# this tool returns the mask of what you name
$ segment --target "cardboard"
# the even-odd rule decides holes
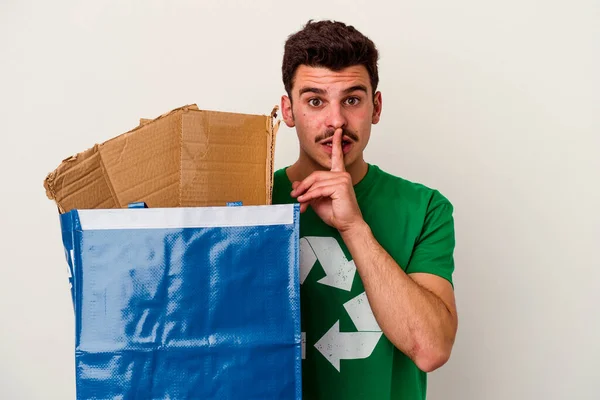
[[[257,115],[201,110],[194,104],[175,109],[155,119],[140,119],[140,125],[132,130],[66,159],[46,177],[44,184],[48,198],[55,201],[61,214],[76,209],[123,208],[134,202],[144,202],[150,207],[180,207],[223,206],[230,202],[241,202],[245,205],[271,205],[275,139],[279,124],[275,122],[277,107],[268,115]]]

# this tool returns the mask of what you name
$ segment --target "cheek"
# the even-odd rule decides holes
[[[301,145],[305,144],[306,143],[311,140],[311,130],[309,126],[307,126],[306,121],[302,118],[296,118],[295,127],[297,135]]]
[[[361,111],[356,110],[354,113],[352,113],[348,121],[349,127],[354,130],[359,132],[363,132],[370,127],[371,123],[371,114],[367,111],[369,110]]]
[[[320,131],[321,123],[318,117],[308,112],[304,111],[300,111],[300,113],[298,114],[295,122],[298,130],[305,136],[313,136],[318,135]]]
[[[362,107],[354,113],[355,118],[363,123],[367,123],[371,118],[372,112],[372,108],[370,107]]]

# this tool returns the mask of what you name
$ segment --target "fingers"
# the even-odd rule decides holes
[[[330,172],[326,171],[318,171],[314,172],[302,181],[300,182],[296,182],[292,185],[293,189],[291,195],[295,197],[296,196],[304,192],[310,188],[316,181],[326,178]]]
[[[332,154],[331,161],[332,165],[331,167],[331,171],[340,172],[346,171],[345,170],[344,162],[343,158],[342,139],[343,132],[341,128],[338,128],[334,133],[332,145]]]
[[[332,173],[328,171],[318,171],[313,173],[301,182],[294,182],[292,185],[293,191],[292,189],[291,196],[296,197],[300,195],[309,190],[319,182],[329,182],[326,184],[331,184],[335,180],[339,179],[341,183],[351,184],[351,179],[350,175],[346,172],[341,173]],[[320,187],[322,184],[319,184]]]
[[[345,193],[350,186],[351,182],[349,175],[339,175],[332,178],[315,182],[306,192],[298,197],[298,201],[302,203],[307,202],[319,197],[330,197],[333,199]]]
[[[345,176],[339,176],[339,175],[331,178],[317,181],[302,195],[304,195],[316,189],[326,186],[344,186],[349,183],[349,179]],[[302,196],[298,196],[298,200],[301,201]]]
[[[340,187],[337,185],[331,186],[327,185],[329,186],[324,186],[310,190],[306,193],[298,197],[298,201],[303,204],[307,204],[311,201],[323,197],[331,197],[336,191]]]

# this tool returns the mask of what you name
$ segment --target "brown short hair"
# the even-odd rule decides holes
[[[379,55],[373,42],[353,27],[337,21],[324,21],[314,22],[310,20],[300,32],[290,35],[285,44],[282,68],[282,76],[285,89],[290,97],[296,70],[301,64],[313,67],[325,67],[335,71],[356,65],[364,65],[368,71],[373,92],[375,94],[379,81],[377,63]]]

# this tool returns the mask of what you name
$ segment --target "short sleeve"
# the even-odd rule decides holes
[[[406,270],[406,274],[415,273],[428,273],[436,275],[446,279],[453,284],[455,237],[453,210],[453,206],[447,199],[438,192],[434,191],[425,216],[421,233],[418,238]]]

